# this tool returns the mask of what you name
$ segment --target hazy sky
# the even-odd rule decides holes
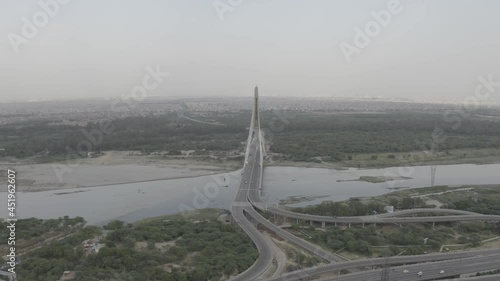
[[[439,0],[419,1],[401,0],[402,12],[393,15],[387,26],[382,28],[359,53],[353,55],[349,64],[339,46],[343,42],[354,46],[355,28],[363,29],[373,18],[371,11],[387,10],[388,0],[210,0],[72,0],[61,6],[58,12],[30,38],[25,37],[16,54],[11,43],[13,34],[23,37],[23,16],[33,22],[33,16],[44,12],[36,0],[0,0],[0,100],[96,97],[113,97],[129,94],[134,87],[140,85],[147,74],[146,67],[160,65],[161,70],[170,74],[157,88],[149,91],[149,95],[176,96],[252,95],[254,85],[258,84],[262,95],[277,96],[386,96],[416,99],[446,99],[461,100],[474,94],[480,76],[492,74],[495,81],[500,81],[500,0]],[[213,3],[231,3],[236,4],[220,18]],[[500,102],[500,86],[490,99]]]

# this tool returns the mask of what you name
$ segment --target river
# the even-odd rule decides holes
[[[235,195],[240,175],[240,170],[232,173],[192,178],[114,185],[97,187],[37,192],[21,192],[17,194],[17,218],[35,217],[40,218],[55,218],[67,215],[71,217],[82,216],[91,224],[100,225],[114,219],[132,222],[146,218],[175,213],[186,210],[205,208],[217,208],[228,209]],[[340,201],[355,197],[364,197],[381,195],[390,192],[395,188],[414,188],[430,186],[431,180],[431,166],[418,166],[410,168],[359,169],[336,170],[312,168],[282,167],[269,167],[265,169],[264,178],[263,197],[266,202],[275,203],[290,196],[311,196],[315,200],[289,205],[292,206],[301,206],[320,203],[325,200]],[[490,164],[486,165],[449,165],[437,166],[435,181],[435,185],[492,184],[500,184],[500,164]],[[397,178],[405,177],[409,178],[380,183],[371,183],[355,180],[361,176],[383,176]],[[0,208],[0,217],[7,218],[7,208]],[[7,193],[1,192],[0,197],[2,201],[6,202]]]

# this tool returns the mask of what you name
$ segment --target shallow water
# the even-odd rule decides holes
[[[229,208],[235,195],[239,179],[240,171],[227,174],[191,178],[75,189],[18,193],[17,206],[18,218],[36,217],[41,218],[55,218],[67,215],[84,217],[90,224],[101,225],[112,219],[119,219],[128,222],[133,222],[141,219],[179,212],[185,210],[207,208]],[[431,166],[421,166],[410,169],[402,168],[368,169],[364,170],[352,169],[339,171],[326,169],[286,167],[270,167],[265,169],[264,178],[263,199],[270,203],[275,203],[290,196],[327,196],[310,201],[289,205],[293,206],[301,206],[319,203],[326,200],[340,201],[355,197],[376,196],[391,192],[393,188],[409,187],[413,188],[431,186]],[[435,185],[492,184],[500,184],[500,163],[489,165],[455,165],[437,166]],[[340,180],[357,180],[360,176],[374,176],[411,177],[411,179],[393,181],[382,183],[370,183],[358,181],[337,182]],[[0,208],[0,217],[7,218],[7,208]],[[6,192],[1,192],[0,200],[6,202]],[[70,193],[58,195],[56,193]],[[86,191],[75,193],[69,192]]]
[[[263,198],[265,202],[274,203],[289,196],[327,196],[312,201],[292,204],[288,206],[302,206],[316,204],[326,200],[337,201],[347,200],[351,197],[368,197],[381,195],[390,192],[395,188],[414,188],[431,186],[431,166],[418,166],[409,168],[401,167],[378,169],[368,169],[364,170],[352,169],[338,171],[325,169],[285,167],[270,167],[265,169],[265,174]],[[494,184],[500,184],[500,164],[492,164],[490,165],[451,165],[437,166],[434,185]],[[408,177],[412,179],[403,179],[379,183],[370,183],[362,181],[348,181],[358,179],[362,176],[383,176],[395,178]]]

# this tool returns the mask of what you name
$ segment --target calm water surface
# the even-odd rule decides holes
[[[339,171],[335,170],[306,168],[282,167],[270,167],[265,169],[265,174],[263,199],[270,203],[275,203],[289,196],[301,196],[305,195],[322,197],[312,201],[288,205],[292,206],[301,206],[318,204],[325,200],[338,201],[346,200],[352,197],[376,196],[391,192],[395,188],[414,188],[431,186],[431,166],[399,167],[379,169],[369,169],[365,170],[351,169]],[[434,185],[493,184],[500,184],[500,164],[493,164],[489,165],[451,165],[437,166]],[[348,181],[358,179],[362,176],[382,176],[394,178],[408,177],[412,179],[402,179],[380,183],[371,183],[360,181]]]
[[[166,180],[161,181],[53,191],[18,193],[18,218],[34,217],[43,218],[55,218],[66,215],[71,216],[82,216],[91,224],[101,225],[113,219],[118,219],[131,222],[146,218],[175,213],[184,210],[207,208],[222,208],[228,209],[236,193],[240,172],[184,179]],[[317,204],[325,200],[341,201],[354,197],[381,195],[392,191],[392,188],[412,188],[430,186],[431,166],[419,166],[411,169],[401,168],[371,169],[364,170],[350,169],[341,171],[325,169],[286,167],[270,167],[265,169],[263,199],[270,203],[275,203],[290,196],[322,196],[316,200],[290,205],[297,206]],[[435,185],[488,184],[500,184],[500,163],[489,165],[455,165],[437,166]],[[361,176],[411,177],[411,179],[393,181],[382,183],[370,183],[350,180],[357,179]],[[7,213],[6,208],[0,208],[0,216],[6,219]],[[6,202],[6,192],[1,192],[0,200]],[[76,191],[86,192],[70,193]]]

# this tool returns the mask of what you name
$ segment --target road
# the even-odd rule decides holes
[[[266,272],[272,264],[274,257],[272,246],[269,240],[265,238],[249,220],[246,216],[249,210],[254,210],[248,200],[248,194],[252,180],[256,165],[258,154],[255,153],[256,143],[261,140],[255,137],[260,134],[260,129],[258,111],[258,91],[256,87],[255,102],[250,128],[245,158],[245,164],[242,171],[242,175],[238,190],[231,208],[231,215],[233,222],[237,225],[246,233],[256,246],[259,252],[259,256],[255,263],[249,269],[230,280],[237,281],[241,281],[256,280]]]
[[[390,280],[404,281],[425,280],[434,280],[438,278],[458,276],[462,274],[492,270],[500,268],[500,254],[475,257],[437,262],[417,264],[408,266],[404,266],[393,268],[389,270],[390,276]],[[382,269],[370,271],[345,275],[339,277],[321,280],[350,281],[379,281],[381,277]],[[417,275],[418,272],[423,272],[422,276]],[[408,270],[405,274],[404,270]]]
[[[242,281],[255,280],[266,272],[271,265],[274,257],[273,251],[271,245],[269,245],[269,241],[264,238],[261,234],[245,216],[243,209],[247,207],[239,206],[233,206],[231,209],[232,218],[234,223],[238,224],[241,229],[247,234],[256,246],[259,252],[259,256],[257,260],[251,267],[241,274],[230,280],[238,281]]]
[[[381,267],[385,264],[391,265],[410,264],[415,263],[432,262],[455,259],[461,259],[487,256],[494,255],[500,255],[500,249],[490,249],[488,250],[479,250],[473,251],[433,254],[423,255],[391,257],[387,259],[382,258],[368,259],[364,259],[321,266],[312,267],[310,268],[284,274],[278,278],[268,279],[268,281],[297,281],[302,280],[306,277],[312,277],[330,273],[334,273],[342,269],[350,270],[354,268],[363,268]]]
[[[486,276],[475,277],[465,278],[457,278],[442,280],[445,281],[454,281],[458,280],[463,281],[496,281],[500,280],[500,275],[490,275]]]
[[[299,220],[335,224],[333,223],[354,224],[387,223],[412,223],[421,222],[419,223],[448,222],[475,221],[491,221],[496,222],[500,221],[500,216],[496,215],[468,214],[459,214],[464,212],[455,210],[441,209],[423,209],[399,211],[390,214],[350,217],[335,217],[314,215],[297,213],[266,204],[255,197],[250,197],[250,201],[257,209],[270,212],[280,216]],[[457,215],[435,216],[430,216],[408,217],[403,215],[419,214],[423,213],[442,213],[455,214]]]
[[[342,260],[328,251],[326,251],[315,245],[297,237],[292,234],[273,224],[260,215],[249,202],[249,197],[261,199],[259,194],[262,184],[262,176],[263,166],[262,147],[258,109],[258,95],[256,88],[255,100],[256,98],[247,144],[244,167],[242,171],[241,178],[237,193],[231,208],[232,220],[247,234],[257,247],[259,254],[257,261],[248,270],[230,280],[240,281],[255,280],[264,274],[270,267],[274,258],[272,245],[269,245],[269,240],[264,238],[249,219],[253,220],[284,239],[306,250],[319,256],[327,261],[333,262]]]
[[[250,169],[246,164],[242,173],[242,179],[240,183],[239,188],[232,206],[231,211],[233,222],[239,226],[250,238],[257,247],[259,254],[257,261],[247,270],[233,279],[235,281],[241,281],[254,280],[265,273],[271,265],[274,257],[272,247],[269,240],[266,240],[253,224],[249,221],[245,215],[250,210],[254,210],[250,203],[247,200],[250,182],[248,181],[251,177],[254,169]]]
[[[266,228],[277,235],[303,249],[315,254],[332,263],[326,266],[310,268],[287,274],[282,277],[268,280],[300,280],[305,276],[312,276],[335,272],[341,269],[349,269],[353,271],[358,268],[368,267],[382,264],[386,260],[377,259],[363,260],[351,262],[337,263],[340,259],[335,255],[299,238],[275,225],[259,214],[255,209],[270,212],[284,217],[323,223],[343,223],[354,224],[377,223],[441,222],[462,221],[500,221],[500,216],[488,216],[470,212],[441,209],[416,209],[372,216],[350,217],[333,217],[302,214],[270,206],[262,202],[260,194],[262,186],[263,168],[263,148],[260,127],[260,121],[258,105],[258,91],[256,86],[255,99],[245,158],[245,162],[240,183],[231,210],[233,222],[239,226],[250,238],[257,247],[259,254],[257,261],[243,273],[231,279],[237,281],[262,280],[261,276],[265,274],[272,264],[274,258],[273,249],[269,239],[265,239],[254,225],[252,221]],[[446,254],[389,258],[389,264],[399,264],[421,262],[427,263],[418,265],[430,272],[434,272],[436,268],[445,266],[448,272],[435,277],[446,277],[461,271],[465,273],[476,272],[481,268],[487,270],[499,264],[496,259],[500,259],[500,249],[474,252],[461,252]],[[340,276],[347,279],[334,279],[351,281],[373,280],[375,271],[369,271]],[[458,266],[456,259],[438,264],[430,262],[457,258],[468,259],[474,266]],[[424,278],[414,279],[416,276],[404,275],[397,281],[416,280],[429,280]],[[408,217],[421,213],[446,214],[441,216]],[[407,267],[413,270],[415,265]],[[487,259],[484,255],[490,255]]]
[[[334,262],[342,261],[342,259],[328,251],[323,250],[322,248],[304,240],[275,225],[266,219],[255,210],[252,206],[244,207],[246,214],[261,225],[282,238],[295,245],[324,259],[325,261]],[[260,193],[262,177],[262,169],[261,146],[260,137],[257,133],[252,141],[251,141],[249,159],[247,168],[249,171],[244,173],[243,184],[242,188],[249,191],[247,194],[250,201],[258,199],[260,201]],[[243,199],[242,195],[239,195],[239,199]]]

